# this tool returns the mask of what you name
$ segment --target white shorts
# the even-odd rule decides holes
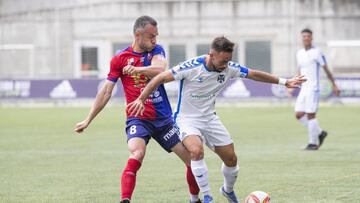
[[[183,140],[190,135],[197,135],[201,138],[202,142],[206,144],[210,149],[214,150],[214,146],[223,146],[228,145],[233,143],[229,133],[225,127],[220,120],[218,116],[214,115],[208,116],[199,118],[199,117],[194,118],[190,117],[179,117],[176,119],[176,123],[180,130],[180,139]]]
[[[301,89],[297,98],[295,106],[295,112],[316,113],[318,109],[320,95],[318,90]]]

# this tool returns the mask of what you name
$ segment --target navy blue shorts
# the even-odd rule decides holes
[[[154,124],[153,122],[145,120],[137,119],[131,119],[126,122],[126,126],[127,140],[128,140],[132,138],[137,137],[144,139],[146,143],[147,144],[151,138],[155,139],[161,146],[164,149],[168,152],[171,152],[171,148],[173,148],[177,143],[181,142],[179,136],[179,129],[174,125],[173,121],[169,121],[168,123],[164,125],[159,127],[155,125]]]

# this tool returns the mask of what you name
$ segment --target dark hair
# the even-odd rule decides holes
[[[233,52],[234,46],[235,44],[223,36],[219,37],[217,37],[213,40],[211,44],[211,48],[218,52],[227,52],[231,53]]]
[[[150,24],[154,26],[157,26],[157,22],[152,17],[144,15],[145,16],[142,16],[136,19],[135,24],[134,22],[133,31],[135,35],[135,32],[139,29],[143,29],[146,25]]]
[[[302,30],[301,33],[308,33],[312,35],[312,31],[308,28],[306,28]]]

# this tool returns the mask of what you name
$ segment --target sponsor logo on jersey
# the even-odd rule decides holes
[[[216,96],[214,93],[203,95],[199,95],[191,93],[190,96],[191,98],[196,99],[209,99]]]
[[[159,103],[163,101],[163,97],[160,95],[160,91],[156,90],[152,93],[151,93],[149,97],[146,101],[152,103]]]
[[[134,87],[138,88],[142,88],[145,87],[145,86],[149,79],[145,76],[140,74],[135,74],[130,76],[133,78],[134,82]]]

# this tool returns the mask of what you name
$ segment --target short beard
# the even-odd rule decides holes
[[[144,46],[140,46],[141,49],[145,52],[150,52],[154,49],[152,47],[150,48]]]

